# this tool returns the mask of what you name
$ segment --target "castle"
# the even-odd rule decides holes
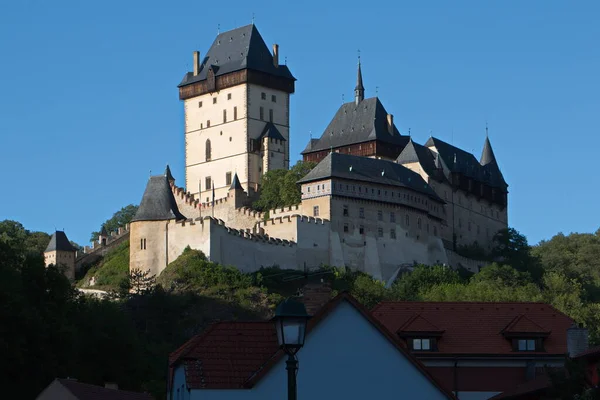
[[[303,161],[315,161],[317,166],[299,181],[302,195],[300,203],[262,213],[250,207],[261,191],[261,177],[270,170],[290,168],[290,95],[294,93],[296,80],[287,66],[279,63],[279,45],[270,50],[253,24],[219,34],[204,58],[197,51],[193,53],[193,71],[186,73],[178,87],[185,114],[185,187],[178,186],[168,166],[163,175],[150,177],[138,210],[129,227],[130,249],[130,269],[148,270],[157,275],[187,247],[202,250],[211,261],[232,265],[248,272],[275,265],[288,269],[314,268],[322,265],[345,266],[368,273],[377,279],[391,281],[401,269],[416,263],[460,265],[476,271],[483,263],[459,256],[455,250],[460,246],[476,244],[489,251],[495,232],[507,227],[507,188],[487,135],[479,162],[473,155],[432,136],[423,146],[401,134],[378,97],[365,98],[361,67],[359,59],[354,100],[342,105],[318,139],[311,139],[302,153]]]

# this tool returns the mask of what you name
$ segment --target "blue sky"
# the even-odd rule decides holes
[[[183,183],[183,108],[176,86],[191,67],[193,50],[207,51],[217,33],[250,23],[254,14],[256,24],[267,44],[277,43],[297,81],[291,112],[291,157],[297,160],[310,135],[319,136],[345,97],[350,100],[355,82],[357,49],[361,51],[366,97],[378,95],[404,135],[410,128],[413,139],[423,144],[431,134],[480,156],[487,120],[491,142],[509,187],[509,224],[525,234],[532,244],[561,232],[594,232],[600,225],[596,216],[600,187],[597,181],[600,103],[600,1],[400,1],[378,2],[324,1],[282,2],[115,1],[15,0],[0,2],[0,169],[5,176],[0,195],[0,219],[16,219],[32,230],[65,229],[70,239],[86,245],[92,231],[124,205],[140,202],[149,172],[160,173],[169,162],[176,178]]]

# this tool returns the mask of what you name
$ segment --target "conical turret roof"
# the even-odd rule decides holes
[[[175,181],[175,179],[172,175],[169,165],[167,164],[166,166],[164,175],[167,177],[168,181]]]
[[[480,161],[480,165],[484,166],[493,162],[496,162],[495,156],[490,142],[488,137],[486,137]]]
[[[57,251],[77,251],[71,244],[66,235],[64,231],[55,231],[51,238],[49,243],[44,252]]]
[[[244,190],[239,180],[237,173],[235,173],[229,190]]]
[[[179,211],[168,180],[164,174],[159,176],[152,176],[149,180],[138,210],[131,222],[140,221],[146,221],[169,220],[174,219],[178,220],[187,219]]]

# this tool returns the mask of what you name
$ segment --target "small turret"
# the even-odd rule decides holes
[[[233,201],[234,206],[236,209],[244,206],[247,200],[247,195],[242,186],[239,180],[237,173],[235,173],[231,185],[229,189],[228,195]]]
[[[56,231],[52,236],[48,245],[44,252],[45,263],[46,267],[53,265],[64,268],[64,272],[68,279],[73,280],[75,279],[75,265],[76,251],[75,247],[71,244],[66,235],[63,231]]]
[[[107,243],[109,236],[104,224],[103,224],[99,235],[98,238],[98,243],[103,246],[105,246]]]
[[[486,136],[482,153],[480,161],[480,164],[483,166],[496,162],[495,156],[490,142],[488,137]]]

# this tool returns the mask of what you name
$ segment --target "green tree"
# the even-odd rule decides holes
[[[266,211],[279,207],[295,205],[301,202],[301,190],[299,186],[296,182],[313,169],[316,164],[312,162],[305,162],[299,161],[289,170],[280,169],[268,171],[262,178],[262,184],[259,199],[254,202],[253,207],[259,210]]]
[[[113,216],[102,224],[100,228],[104,227],[108,232],[115,231],[120,227],[122,227],[131,222],[137,211],[139,206],[131,204],[124,207],[120,210],[113,214]],[[90,242],[96,241],[99,235],[99,231],[95,231],[91,233]]]
[[[538,281],[541,278],[542,272],[538,259],[531,254],[531,248],[528,243],[526,237],[513,228],[508,228],[499,231],[494,235],[493,242],[493,248],[491,254],[492,258],[503,264],[511,266],[517,270],[523,272],[530,272],[533,278]]]
[[[399,300],[418,300],[421,294],[429,290],[436,285],[447,284],[456,284],[461,283],[462,279],[457,271],[445,266],[429,266],[419,265],[412,270],[401,275],[400,279],[396,280],[392,287],[393,296]]]

